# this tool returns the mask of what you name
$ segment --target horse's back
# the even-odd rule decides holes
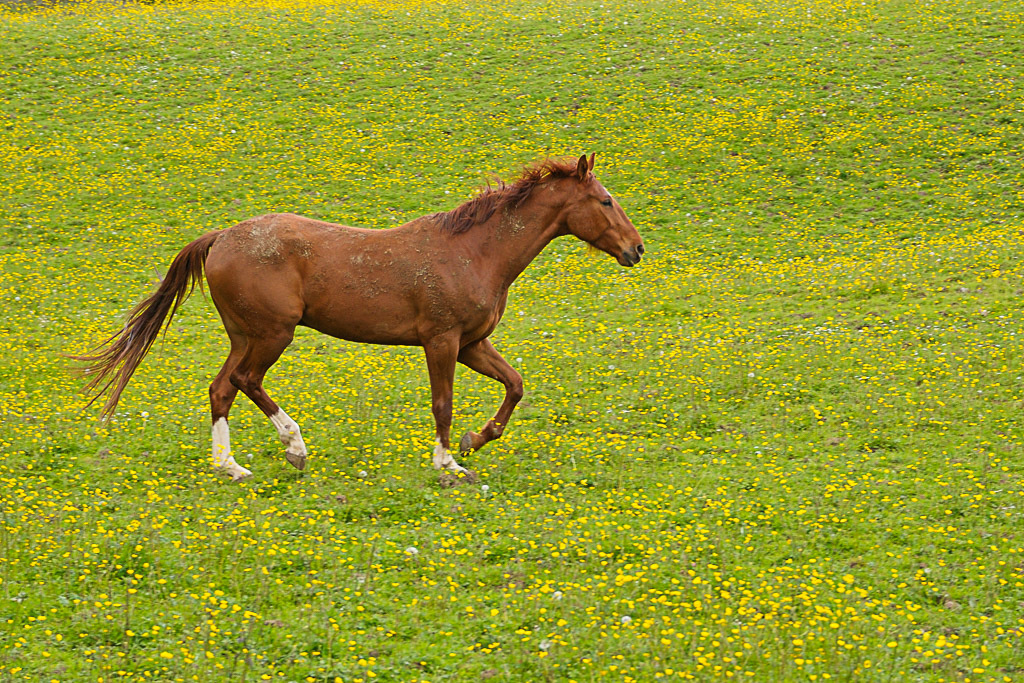
[[[413,226],[389,230],[369,230],[328,223],[293,214],[268,214],[243,221],[223,231],[208,255],[206,273],[211,295],[226,322],[234,321],[245,334],[256,334],[266,319],[292,326],[300,323],[343,339],[384,343],[416,343],[415,327],[424,279],[430,279],[424,267],[422,232]]]

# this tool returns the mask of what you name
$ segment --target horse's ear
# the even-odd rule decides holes
[[[588,162],[588,166],[590,171],[593,171],[595,163],[595,159],[596,153],[592,153],[589,158]]]
[[[585,181],[588,173],[590,169],[586,155],[584,154],[579,158],[576,173],[577,176],[580,181]]]

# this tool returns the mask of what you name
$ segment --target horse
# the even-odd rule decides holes
[[[505,396],[496,413],[478,432],[466,431],[459,443],[460,457],[501,436],[524,392],[522,377],[499,353],[488,339],[505,312],[509,286],[552,239],[569,234],[608,254],[625,268],[638,264],[645,250],[642,238],[617,201],[594,176],[594,155],[569,160],[551,159],[525,167],[513,182],[488,183],[476,196],[452,210],[427,215],[390,229],[366,229],[337,225],[293,214],[266,214],[196,238],[174,258],[158,289],[130,312],[122,330],[107,339],[88,355],[74,356],[92,376],[84,390],[96,392],[89,405],[109,392],[102,414],[109,419],[132,376],[166,324],[203,279],[230,341],[229,354],[209,387],[213,467],[235,482],[250,478],[253,472],[237,463],[231,454],[228,414],[239,389],[271,420],[285,449],[285,460],[301,471],[307,464],[307,449],[297,423],[269,396],[263,386],[264,376],[289,345],[298,324],[352,342],[423,347],[429,378],[436,438],[432,461],[436,469],[466,474],[449,450],[454,376],[457,362],[505,385]]]

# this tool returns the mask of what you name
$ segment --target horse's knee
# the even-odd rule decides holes
[[[234,395],[237,391],[237,389],[230,380],[230,378],[226,378],[223,376],[218,376],[209,386],[209,393],[211,398]]]
[[[225,405],[230,406],[237,391],[234,387],[229,384],[225,386],[224,383],[216,382],[210,385],[209,394],[211,408],[214,413],[219,413],[223,411]]]

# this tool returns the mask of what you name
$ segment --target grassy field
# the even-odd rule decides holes
[[[1024,269],[1024,8],[1012,0],[540,1],[459,2],[93,5],[0,14],[0,680],[389,681],[992,681],[1024,680]],[[301,426],[312,456],[305,473],[289,468],[270,423],[242,398],[231,413],[235,455],[256,477],[230,486],[211,471],[207,387],[228,349],[211,302],[196,294],[140,369],[112,422],[101,423],[61,354],[83,353],[119,328],[128,309],[152,289],[176,252],[195,236],[260,213],[287,211],[380,229],[463,202],[492,175],[509,178],[531,160],[586,152],[647,241],[648,258],[631,271],[569,239],[553,243],[516,284],[494,343],[525,376],[527,395],[504,438],[466,459],[480,482],[445,488],[430,466],[433,432],[425,365],[419,350],[350,345],[304,330],[268,378],[268,390]],[[502,397],[498,384],[459,369],[453,434],[482,425]]]

